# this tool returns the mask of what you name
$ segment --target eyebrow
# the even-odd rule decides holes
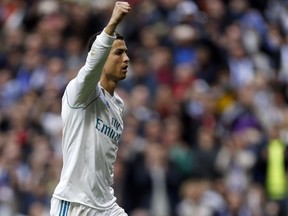
[[[129,50],[126,48],[118,48],[113,51],[115,52],[119,52],[117,51],[126,52]]]

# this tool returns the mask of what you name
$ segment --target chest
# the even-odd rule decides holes
[[[123,129],[123,124],[121,104],[118,104],[117,101],[107,98],[102,95],[94,102],[92,106],[88,107],[90,108],[86,110],[86,118],[89,118],[90,126],[94,128],[96,133],[100,133],[102,137],[103,136],[104,136],[114,142],[118,142],[122,133]]]

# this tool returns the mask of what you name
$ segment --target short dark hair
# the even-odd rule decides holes
[[[93,44],[96,39],[97,36],[101,34],[102,31],[98,32],[97,32],[90,37],[88,41],[88,52],[90,51]],[[115,31],[116,39],[123,40],[124,40],[124,37],[119,33]]]

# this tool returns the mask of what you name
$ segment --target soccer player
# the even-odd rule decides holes
[[[60,180],[54,192],[51,202],[51,208],[50,212],[51,216],[64,216],[68,215],[79,216],[101,215],[122,216],[127,216],[124,210],[117,204],[112,187],[113,181],[114,164],[118,147],[118,142],[123,129],[123,123],[122,116],[124,104],[118,94],[114,91],[118,82],[126,77],[127,70],[129,59],[125,42],[122,36],[115,32],[116,28],[131,9],[128,2],[118,1],[115,4],[111,17],[107,25],[101,33],[95,37],[89,47],[89,52],[85,64],[80,70],[78,74],[67,86],[62,99],[62,110],[61,114],[63,121],[63,139],[62,143],[63,151],[63,165]]]

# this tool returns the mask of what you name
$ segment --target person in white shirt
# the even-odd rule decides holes
[[[124,105],[122,100],[115,91],[118,81],[125,79],[127,71],[129,59],[127,55],[127,48],[123,37],[115,31],[118,25],[131,9],[129,2],[119,1],[115,3],[111,17],[107,25],[102,32],[95,37],[89,47],[89,52],[85,64],[80,70],[76,77],[69,82],[63,95],[61,116],[63,120],[63,138],[62,142],[63,156],[63,165],[60,180],[53,194],[51,201],[50,216],[63,216],[70,215],[77,216],[104,215],[123,216],[127,215],[123,209],[116,204],[116,198],[112,186],[113,182],[114,164],[118,147],[118,143],[123,130],[123,123],[122,116]]]

